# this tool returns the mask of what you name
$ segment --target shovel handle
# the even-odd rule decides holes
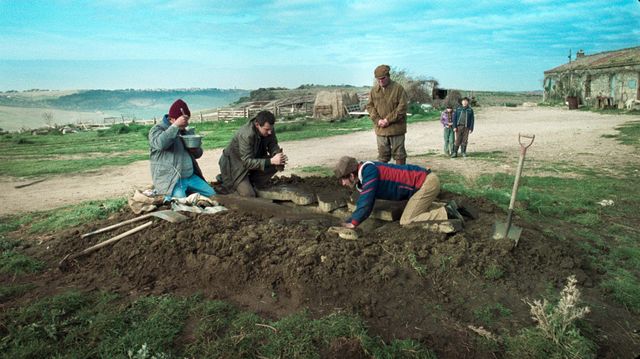
[[[526,151],[526,149],[532,145],[535,139],[535,134],[523,134],[519,133],[518,138],[518,140],[521,146],[521,151]],[[523,143],[523,138],[527,139],[531,139],[530,140],[527,144]]]
[[[61,263],[65,261],[77,258],[93,252],[101,248],[114,243],[118,241],[123,238],[140,231],[152,225],[154,221],[150,221],[143,224],[123,233],[112,238],[99,243],[93,246],[89,247],[78,253],[64,257]]]
[[[82,240],[83,239],[93,235],[109,231],[131,223],[132,223],[148,218],[153,215],[150,213],[138,217],[120,222],[88,233],[81,235]]]

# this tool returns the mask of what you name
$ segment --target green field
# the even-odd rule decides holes
[[[62,135],[57,132],[46,135],[35,136],[28,133],[11,133],[0,136],[0,175],[18,177],[28,177],[88,171],[95,170],[105,166],[125,165],[138,160],[148,159],[148,132],[151,126],[132,124],[127,125],[117,124],[106,130],[88,131]],[[325,137],[357,131],[371,130],[371,121],[366,117],[356,119],[345,119],[333,122],[313,120],[303,120],[286,123],[276,123],[276,129],[279,141],[299,140],[320,137]],[[237,129],[247,121],[245,118],[232,121],[192,123],[197,132],[205,136],[203,142],[203,149],[220,148],[226,146]],[[427,112],[409,117],[408,122],[432,121],[438,119],[438,111]]]

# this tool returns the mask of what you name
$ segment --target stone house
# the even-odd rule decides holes
[[[544,72],[544,101],[548,102],[557,101],[564,101],[567,96],[577,96],[580,103],[601,107],[622,107],[631,100],[640,100],[640,46],[636,47],[587,55],[581,49],[576,55],[575,60]]]

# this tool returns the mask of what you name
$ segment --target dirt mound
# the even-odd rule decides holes
[[[480,219],[468,221],[465,231],[454,235],[432,233],[420,228],[402,228],[395,222],[377,222],[367,228],[361,238],[355,241],[346,241],[325,232],[337,219],[322,214],[297,212],[291,207],[255,200],[265,210],[259,211],[246,203],[233,210],[213,215],[187,214],[191,220],[177,224],[157,220],[150,228],[74,262],[68,271],[50,270],[43,275],[50,287],[77,287],[89,290],[108,290],[133,295],[171,293],[185,295],[200,293],[211,299],[223,299],[272,318],[309,308],[314,315],[326,315],[340,310],[360,314],[374,332],[385,338],[415,338],[445,357],[488,357],[491,352],[477,351],[476,338],[466,327],[470,324],[483,325],[491,330],[502,328],[515,329],[531,325],[527,306],[520,300],[525,297],[539,297],[550,285],[557,286],[570,274],[576,274],[582,286],[591,286],[591,276],[572,245],[546,239],[539,228],[525,225],[519,247],[511,252],[511,243],[491,239],[491,226],[501,212],[485,200],[461,198],[444,192],[441,197],[465,202],[479,209]],[[55,234],[44,252],[40,245],[32,249],[34,255],[48,261],[53,269],[64,255],[77,252],[118,233],[113,232],[81,240],[78,235],[134,216],[124,212],[107,220]],[[309,179],[290,178],[278,180],[318,188],[335,188],[335,180],[314,178]],[[514,313],[504,318],[496,314],[490,305],[497,303]],[[352,350],[355,357],[361,355],[347,343],[336,343],[336,351]],[[481,308],[492,321],[479,322],[478,312]]]

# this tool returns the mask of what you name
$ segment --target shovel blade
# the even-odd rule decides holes
[[[189,218],[180,213],[172,210],[161,210],[163,211],[159,211],[150,213],[152,216],[168,221],[172,223],[179,223]]]
[[[517,243],[520,237],[523,228],[513,225],[513,224],[508,228],[506,223],[497,221],[493,227],[493,239],[498,240],[507,238],[516,242]]]

